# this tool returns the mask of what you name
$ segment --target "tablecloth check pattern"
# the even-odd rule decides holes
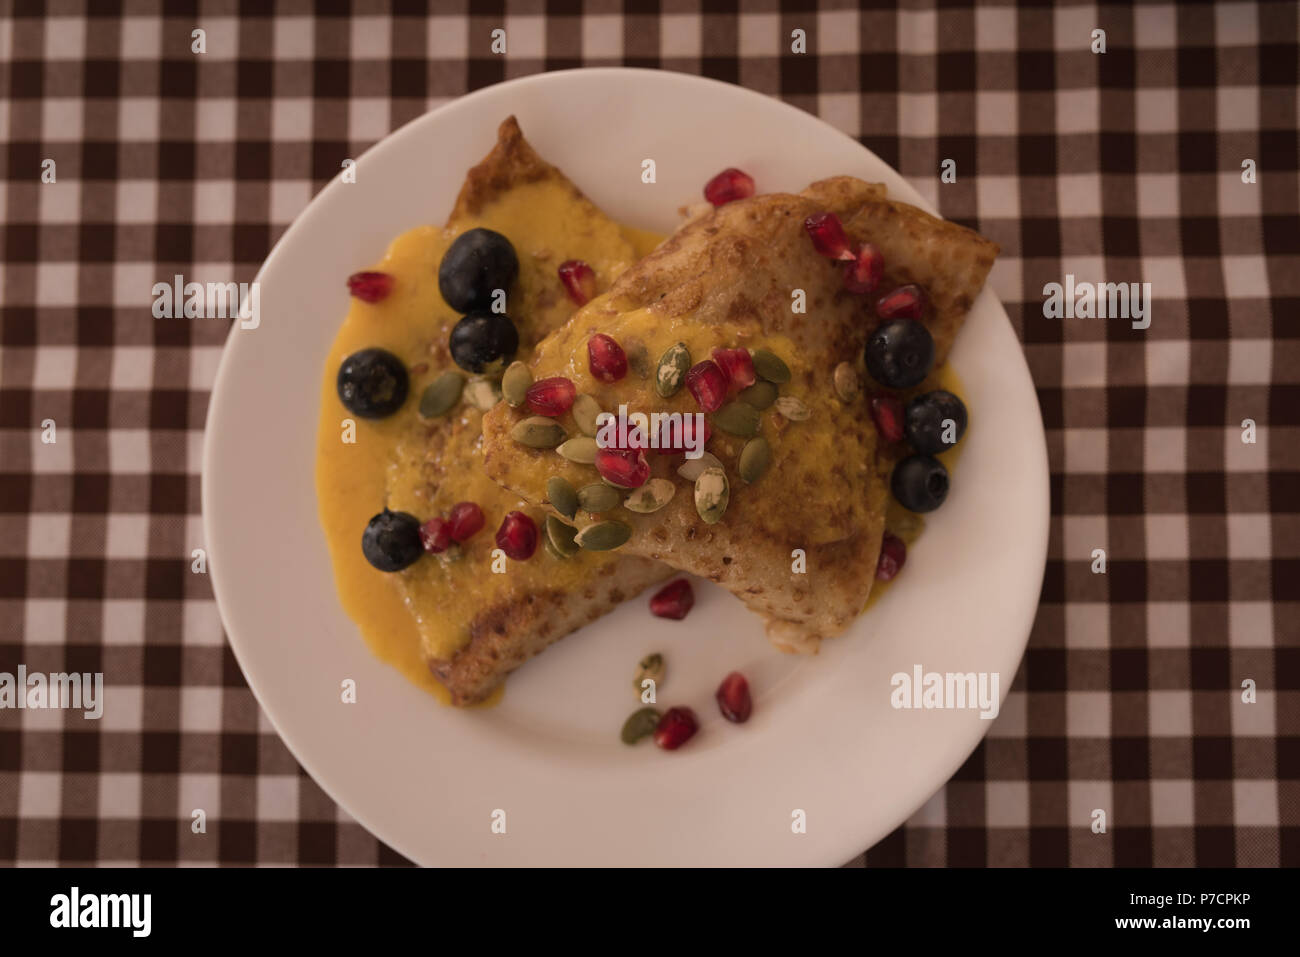
[[[122,19],[66,2],[7,4],[0,14],[3,248],[0,341],[0,671],[104,671],[108,688],[102,721],[58,711],[0,711],[0,862],[26,864],[378,864],[403,862],[342,812],[299,767],[260,712],[225,642],[207,576],[190,572],[191,550],[201,546],[199,457],[207,402],[228,322],[151,318],[151,284],[175,275],[248,282],[279,235],[341,164],[426,109],[489,83],[553,68],[622,64],[700,73],[781,97],[859,138],[955,220],[978,228],[1004,248],[991,280],[1024,344],[1044,415],[1052,467],[1051,545],[1040,612],[1014,688],[988,736],[955,777],[903,826],[852,863],[872,865],[1271,865],[1300,863],[1300,518],[1300,199],[1296,4],[1287,2],[1191,6],[929,7],[862,12],[842,4],[706,3],[530,2],[491,4],[284,4],[269,18],[254,3],[138,4]],[[1126,320],[1044,318],[1042,286],[1065,278],[1152,283],[1152,326],[1135,331]],[[191,833],[191,808],[208,811],[207,834]],[[488,48],[495,27],[508,31],[504,58]],[[1108,551],[1108,573],[1091,573],[1092,549]],[[793,29],[806,30],[807,54],[790,53]],[[939,183],[942,160],[956,160],[956,183]],[[58,442],[41,443],[42,420],[55,419]],[[56,160],[57,183],[41,183],[43,159]],[[1107,833],[1091,832],[1094,808],[1107,811]],[[1257,422],[1258,442],[1242,443],[1242,420]],[[206,30],[206,53],[190,52],[194,28]],[[1258,702],[1241,702],[1243,680],[1257,682]],[[1106,30],[1106,53],[1091,52],[1093,29]],[[1245,159],[1256,163],[1258,182],[1241,182]]]

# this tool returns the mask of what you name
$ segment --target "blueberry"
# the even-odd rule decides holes
[[[946,451],[954,446],[963,437],[967,424],[967,411],[963,403],[956,395],[944,390],[935,390],[921,395],[911,400],[907,405],[905,419],[905,432],[907,440],[915,451],[931,455]],[[945,423],[949,419],[954,425],[950,443],[945,441]]]
[[[868,373],[881,385],[891,388],[909,388],[922,382],[929,373],[934,363],[934,343],[929,331],[920,322],[909,319],[896,319],[882,324],[872,334],[865,348],[865,360]]]
[[[482,373],[493,368],[503,367],[513,359],[519,344],[518,332],[508,316],[489,312],[474,312],[465,316],[454,326],[450,335],[450,350],[452,358],[461,368],[474,373]]]
[[[396,512],[386,509],[370,520],[363,534],[362,543],[363,554],[370,564],[381,571],[392,572],[404,569],[421,557],[424,551],[419,532],[420,522],[413,516],[404,512]]]
[[[501,233],[477,227],[461,234],[446,251],[439,267],[439,287],[444,300],[455,310],[462,313],[488,309],[492,304],[495,289],[507,290],[517,277],[519,269],[518,259],[511,243]]]
[[[908,510],[920,513],[932,511],[944,503],[949,487],[949,480],[947,471],[943,464],[931,456],[919,454],[904,459],[895,466],[891,478],[891,489],[895,498]]]
[[[355,415],[370,419],[388,417],[400,408],[409,393],[409,378],[405,366],[398,357],[383,349],[370,348],[361,350],[347,357],[340,366],[337,381],[338,394],[344,406]]]

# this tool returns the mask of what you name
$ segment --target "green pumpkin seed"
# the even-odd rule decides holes
[[[777,386],[768,381],[760,379],[737,394],[737,399],[759,411],[763,411],[771,407],[778,397]]]
[[[579,550],[575,540],[577,530],[572,526],[567,524],[552,516],[547,516],[545,523],[545,530],[547,539],[559,555],[566,558],[576,554]]]
[[[551,506],[567,518],[571,520],[575,517],[579,502],[578,495],[570,482],[559,476],[554,476],[547,480],[546,492],[547,499]]]
[[[552,557],[558,560],[565,560],[569,557],[560,553],[547,535],[542,535],[542,541],[544,550]]]
[[[631,538],[632,530],[629,525],[616,521],[601,521],[588,526],[577,533],[575,540],[580,547],[589,551],[602,551],[615,549],[626,543]]]
[[[599,404],[595,398],[587,394],[578,394],[571,408],[572,415],[579,430],[583,435],[595,437],[598,429],[597,418],[602,411]]]
[[[694,483],[705,469],[710,468],[724,469],[722,463],[713,453],[703,452],[698,459],[688,459],[676,470],[679,476],[688,481]]]
[[[771,446],[764,437],[756,437],[747,442],[740,456],[738,464],[738,471],[740,476],[746,483],[751,484],[757,481],[768,469],[771,459]]]
[[[791,377],[791,371],[786,363],[773,353],[765,349],[758,349],[750,351],[755,371],[761,378],[771,383],[780,384],[788,382]]]
[[[626,352],[630,368],[639,378],[644,379],[648,378],[650,374],[650,362],[647,349],[644,345],[638,342],[630,345]]]
[[[777,399],[775,404],[778,412],[791,421],[803,421],[809,418],[811,413],[809,407],[801,400],[792,396],[782,396]]]
[[[496,384],[492,381],[487,379],[473,379],[465,387],[464,394],[467,401],[476,408],[485,412],[493,408],[501,400],[501,395]]]
[[[620,502],[620,495],[618,490],[612,486],[601,483],[594,483],[577,490],[577,501],[585,511],[592,513],[599,513],[609,511],[617,507]]]
[[[419,415],[423,418],[434,418],[447,414],[457,403],[461,396],[465,380],[460,373],[453,371],[446,371],[423,390],[419,405]]]
[[[659,724],[660,716],[656,709],[647,706],[635,712],[625,721],[620,734],[621,740],[628,745],[634,745],[643,738],[653,734]]]
[[[743,437],[751,437],[758,434],[760,426],[760,416],[755,408],[743,402],[734,401],[724,406],[714,413],[711,418],[714,425],[726,432]]]
[[[566,432],[554,419],[542,416],[532,416],[521,420],[512,428],[511,435],[516,442],[534,449],[553,449],[566,439]]]
[[[843,402],[850,402],[856,398],[859,393],[859,385],[858,376],[852,365],[847,362],[842,362],[835,367],[833,374],[833,382],[836,393]]]
[[[724,470],[718,468],[706,468],[696,480],[694,494],[697,511],[703,521],[708,524],[715,524],[720,520],[727,507],[729,499],[729,487]]]
[[[644,514],[653,513],[666,505],[675,495],[676,487],[671,480],[659,478],[653,478],[639,488],[630,493],[624,501],[625,507],[631,511]]]
[[[659,361],[656,374],[656,388],[660,396],[666,398],[675,394],[681,387],[686,373],[690,367],[690,351],[684,343],[678,342],[667,349]]]
[[[568,439],[557,448],[558,453],[568,460],[580,464],[594,464],[598,448],[595,438],[583,435]]]
[[[642,658],[638,665],[634,682],[634,687],[638,694],[642,693],[644,689],[642,683],[648,679],[653,680],[656,685],[656,691],[663,680],[666,670],[663,654],[655,653]]]
[[[526,364],[520,361],[515,361],[507,369],[502,378],[501,388],[504,399],[511,407],[519,407],[525,403],[527,391],[533,382],[533,377]]]

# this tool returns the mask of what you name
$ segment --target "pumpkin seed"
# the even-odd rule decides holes
[[[791,377],[791,371],[786,363],[775,354],[765,349],[757,349],[750,352],[755,371],[761,378],[771,383],[780,384],[788,382]]]
[[[653,478],[639,488],[630,493],[624,501],[625,507],[634,512],[645,514],[654,512],[665,506],[674,497],[676,488],[673,482],[667,479]]]
[[[591,513],[599,513],[609,511],[617,507],[620,502],[620,495],[618,490],[611,486],[603,483],[594,483],[577,490],[577,500],[583,509]]]
[[[654,733],[660,720],[660,716],[656,709],[647,706],[635,712],[625,721],[620,734],[621,740],[628,745],[634,745],[641,739]]]
[[[656,691],[663,680],[666,670],[663,654],[655,653],[646,656],[639,661],[634,682],[634,687],[638,694],[642,693],[644,689],[642,683],[647,679],[653,680],[656,685]]]
[[[596,440],[590,436],[581,435],[568,439],[557,448],[558,453],[568,460],[580,464],[594,464],[598,448]]]
[[[602,551],[615,549],[626,543],[631,538],[632,530],[629,525],[616,521],[601,521],[588,526],[577,533],[575,540],[581,548],[591,551]]]
[[[575,542],[575,536],[577,531],[574,527],[563,522],[553,516],[547,516],[545,523],[546,537],[560,556],[567,558],[577,553],[579,549]]]
[[[602,411],[599,404],[595,398],[587,394],[578,394],[571,408],[572,415],[579,430],[583,435],[595,437],[598,429],[597,418]]]
[[[511,435],[516,442],[534,449],[552,449],[565,440],[566,434],[563,428],[551,418],[540,416],[532,416],[521,420],[512,428]]]
[[[569,557],[562,554],[558,551],[550,539],[548,535],[542,535],[542,541],[544,550],[552,557],[558,560],[565,560]]]
[[[645,346],[639,342],[630,345],[626,352],[630,368],[639,378],[644,379],[648,378],[650,374],[650,369],[648,352]]]
[[[526,364],[521,361],[515,361],[507,369],[502,378],[501,387],[503,396],[508,404],[513,407],[519,407],[525,403],[527,390],[533,384],[533,377]]]
[[[687,459],[677,470],[677,474],[684,479],[693,483],[704,470],[711,467],[721,469],[723,468],[721,461],[711,453],[704,451],[698,459]]]
[[[858,376],[852,365],[847,362],[840,362],[833,371],[833,382],[836,393],[843,402],[850,402],[856,398],[859,392]]]
[[[695,481],[694,495],[697,511],[703,521],[708,524],[715,524],[720,520],[726,509],[729,499],[729,488],[725,473],[721,468],[706,468]]]
[[[656,388],[660,396],[666,398],[675,394],[681,387],[686,373],[690,367],[690,351],[684,343],[678,342],[667,349],[659,361],[656,374]]]
[[[578,508],[579,500],[578,495],[570,482],[559,476],[554,476],[547,480],[546,491],[547,499],[551,506],[571,521],[575,516]]]
[[[465,381],[460,373],[453,371],[446,371],[423,390],[419,405],[419,415],[423,418],[434,418],[447,414],[460,399]]]
[[[738,464],[738,471],[740,476],[746,483],[751,484],[757,481],[768,469],[771,459],[771,446],[764,437],[756,437],[747,442],[740,456]]]
[[[760,424],[760,416],[755,408],[743,402],[733,401],[724,406],[712,415],[713,424],[724,431],[737,436],[750,437],[758,435]]]
[[[466,385],[464,394],[467,401],[476,408],[484,412],[489,411],[501,400],[501,394],[496,383],[488,379],[473,379]]]
[[[811,413],[809,407],[801,400],[792,396],[782,396],[777,399],[775,404],[778,412],[791,421],[803,421],[809,418]]]
[[[759,411],[763,411],[771,407],[778,397],[777,386],[768,381],[760,379],[737,394],[737,399]]]

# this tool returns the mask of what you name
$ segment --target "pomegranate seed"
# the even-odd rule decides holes
[[[697,420],[693,414],[685,413],[682,418],[680,426],[671,419],[665,419],[660,431],[658,451],[663,454],[681,452],[694,448],[702,448],[706,446],[711,436],[711,428],[707,419]],[[702,441],[696,441],[696,421],[701,423]]]
[[[443,552],[448,548],[452,541],[451,524],[440,516],[428,519],[419,529],[420,540],[426,552],[435,554]]]
[[[535,382],[526,390],[526,401],[531,411],[539,415],[554,417],[562,415],[573,405],[576,395],[576,389],[572,381],[564,377],[555,376],[542,379]]]
[[[452,507],[449,513],[448,520],[451,538],[458,543],[466,541],[482,529],[485,523],[485,517],[479,505],[473,502],[459,502]]]
[[[626,354],[620,345],[610,336],[603,334],[596,334],[588,340],[589,369],[600,382],[611,383],[619,381],[626,375],[628,366]]]
[[[747,198],[755,194],[755,184],[753,179],[741,170],[734,168],[727,168],[712,178],[704,187],[704,197],[716,208],[735,200]]]
[[[694,603],[693,589],[689,580],[684,578],[674,581],[660,589],[650,600],[650,611],[657,617],[680,620],[686,617]]]
[[[689,707],[673,707],[664,713],[659,722],[654,733],[654,741],[657,746],[666,750],[675,750],[695,735],[698,730],[698,719]]]
[[[685,377],[686,386],[704,412],[713,412],[720,408],[727,396],[728,388],[727,376],[713,360],[705,360],[691,367]]]
[[[511,560],[524,561],[532,557],[538,545],[538,530],[534,520],[523,512],[513,511],[506,515],[496,533],[495,543]]]
[[[845,266],[844,286],[848,291],[858,294],[864,294],[872,292],[876,289],[883,275],[884,261],[879,249],[872,244],[866,243],[860,247],[854,259]]]
[[[390,294],[394,280],[392,276],[386,273],[375,271],[363,271],[351,275],[347,281],[350,294],[354,297],[368,303],[374,303],[383,300]]]
[[[906,545],[902,540],[891,534],[886,532],[883,537],[876,573],[877,580],[884,581],[891,581],[898,573],[905,563],[907,555]]]
[[[922,317],[927,300],[926,295],[919,285],[909,284],[897,288],[882,296],[876,303],[876,312],[879,317],[886,320],[900,318],[918,320]]]
[[[734,723],[744,723],[752,714],[752,701],[747,680],[740,672],[732,672],[725,677],[716,692],[715,696],[724,718]]]
[[[807,218],[804,224],[816,250],[820,255],[833,259],[849,261],[857,258],[851,249],[841,223],[835,213],[818,213]]]
[[[900,442],[904,436],[904,409],[900,400],[890,395],[879,395],[872,398],[870,405],[871,415],[879,434],[889,442]]]
[[[755,383],[756,376],[751,355],[747,349],[737,348],[735,349],[713,349],[711,354],[713,359],[727,378],[729,392],[734,393]]]
[[[595,465],[601,476],[613,484],[625,488],[638,488],[646,482],[650,475],[650,468],[643,453],[639,450],[599,449],[596,454]]]
[[[594,272],[588,264],[581,260],[568,260],[558,266],[558,274],[566,289],[570,298],[578,305],[584,305],[596,295],[596,284]]]

